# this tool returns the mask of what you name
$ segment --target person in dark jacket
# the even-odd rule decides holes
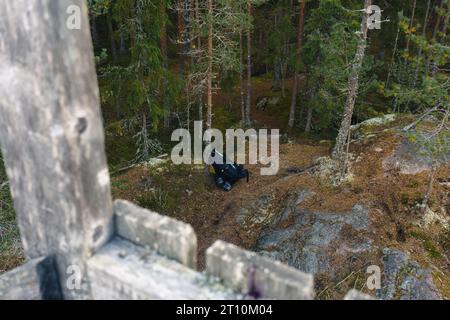
[[[226,163],[228,162],[225,154],[221,154],[214,149],[210,155],[216,159],[220,158],[222,159],[221,163],[213,162],[211,164],[214,170],[214,177],[216,185],[226,191],[230,191],[234,183],[243,178],[246,178],[249,182],[249,174],[248,170],[244,169],[243,165],[239,165],[235,163]]]

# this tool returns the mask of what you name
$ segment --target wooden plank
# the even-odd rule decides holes
[[[150,299],[180,300],[187,299],[214,299],[218,300],[229,299],[241,299],[245,296],[236,294],[219,283],[173,260],[165,258],[155,252],[120,239],[116,239],[109,243],[87,262],[89,278],[91,283],[92,294],[94,299],[118,300],[139,299],[145,300]]]
[[[45,257],[32,260],[17,268],[0,276],[0,300],[31,300],[54,299],[58,299],[62,298],[53,258]]]
[[[154,250],[167,257],[174,259],[190,268],[196,269],[197,247],[197,240],[196,235],[193,229],[190,225],[139,207],[129,202],[122,200],[117,200],[114,205],[116,231],[118,235],[130,241]]]
[[[238,247],[219,240],[214,243],[206,252],[206,272],[223,280],[225,285],[237,291],[255,298],[264,299],[277,299],[308,300],[314,298],[314,280],[312,275],[304,273],[299,270],[249,251],[244,250]]]
[[[89,288],[85,275],[83,261],[110,238],[112,227],[112,206],[108,171],[105,158],[103,129],[99,104],[99,95],[86,3],[82,0],[1,0],[0,5],[2,16],[0,23],[0,139],[5,161],[26,256],[32,258],[54,254],[65,298],[89,298]],[[81,8],[81,30],[67,28],[68,8]],[[81,271],[82,284],[71,290],[66,285],[70,279],[69,266]],[[69,11],[76,18],[76,11]]]

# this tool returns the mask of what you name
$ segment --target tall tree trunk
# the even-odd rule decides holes
[[[396,35],[395,41],[390,64],[388,73],[386,81],[386,87],[388,87],[390,80],[392,67],[393,67],[397,50],[400,31],[400,22],[398,22],[397,30]]]
[[[184,73],[184,55],[183,34],[183,0],[177,0],[176,6],[177,14],[177,33],[178,31],[177,38],[178,47],[179,61],[179,73],[182,74]]]
[[[274,62],[272,85],[272,91],[280,91],[281,89],[281,80],[282,76],[281,75],[282,71],[281,68],[281,60],[279,56],[277,55]]]
[[[272,82],[272,86],[271,90],[273,91],[277,91],[281,90],[281,61],[280,54],[276,53],[275,56],[273,65]],[[281,12],[279,8],[276,8],[274,16],[274,20],[273,27],[275,31],[279,28],[278,26],[280,18],[280,12]]]
[[[164,69],[168,70],[167,46],[167,35],[166,12],[166,0],[160,0],[160,9],[159,7],[161,17],[160,36],[160,47],[163,63]],[[168,80],[164,79],[162,84],[163,106],[165,111],[164,120],[164,128],[167,129],[170,127],[170,108],[167,97],[167,81]]]
[[[432,39],[432,43],[439,41],[438,37],[438,33],[441,22],[443,17],[440,13],[443,11],[444,3],[449,2],[448,0],[441,0],[438,10],[437,14],[436,21],[433,31]],[[426,66],[426,71],[428,72],[429,71],[431,77],[434,77],[437,71],[437,66],[435,61],[432,61],[428,58]],[[444,20],[445,23],[445,19],[449,19],[448,18],[447,16]],[[445,28],[448,28],[448,24],[447,27]]]
[[[251,110],[252,94],[252,54],[251,37],[251,33],[252,31],[250,26],[247,31],[247,94],[246,117],[246,121],[245,121],[247,125],[250,125],[251,120],[250,115]],[[250,0],[247,0],[247,8],[249,17],[253,16],[252,15],[252,5]]]
[[[281,74],[280,72],[281,78],[281,87],[282,97],[285,98],[286,94],[286,89],[285,82],[287,70],[287,61],[286,57],[288,56],[288,42],[289,41],[285,40],[283,46],[281,64]]]
[[[183,54],[185,55],[189,52],[190,48],[190,40],[189,38],[191,26],[190,20],[191,4],[191,0],[183,0],[183,9],[182,13],[183,23],[183,31],[182,35],[183,45]],[[184,61],[186,64],[186,59]]]
[[[207,129],[211,129],[212,121],[212,68],[213,62],[212,64],[213,56],[213,26],[212,22],[213,16],[213,0],[208,0],[208,61],[207,84],[207,121],[206,125]]]
[[[263,43],[263,31],[261,30],[259,30],[258,35],[258,48],[263,48],[264,44]],[[257,50],[255,60],[259,62],[258,72],[261,68],[261,54],[263,50]]]
[[[142,137],[143,146],[142,152],[143,158],[144,160],[148,159],[149,155],[148,141],[147,122],[146,114],[145,111],[143,111],[142,116],[142,133],[141,131]]]
[[[305,133],[309,133],[311,130],[312,122],[313,108],[311,104],[309,104],[307,110],[306,122],[305,129]],[[321,82],[320,80],[315,83],[313,89],[307,93],[310,99],[315,96],[319,88]],[[320,55],[317,55],[315,65],[320,65],[321,57]],[[312,81],[308,80],[307,81],[307,86],[305,87],[309,87],[308,83]],[[301,116],[301,111],[300,114]]]
[[[440,3],[437,14],[436,19],[435,26],[434,26],[432,38],[435,39],[436,39],[438,31],[439,31],[440,21],[441,23],[441,17],[440,13],[443,9],[444,3],[446,2],[445,0],[441,0]]]
[[[288,124],[289,128],[293,128],[295,120],[296,107],[299,82],[299,72],[297,64],[299,63],[301,52],[303,41],[304,26],[305,12],[305,8],[306,0],[299,0],[301,1],[299,21],[297,34],[296,55],[296,64],[292,94],[291,104],[290,109],[289,120]]]
[[[411,81],[410,73],[408,72],[410,67],[408,65],[408,57],[404,57],[400,65],[400,74],[399,81],[400,85],[403,85],[407,83],[409,84]],[[410,19],[409,29],[411,29],[413,25],[414,18],[416,7],[416,0],[414,0],[413,5],[412,11]],[[406,46],[405,50],[408,55],[409,53],[409,49],[410,41],[409,37],[407,37]],[[394,112],[397,105],[398,98],[396,97],[394,101]],[[409,105],[407,104],[406,108],[409,109]]]
[[[98,35],[97,28],[96,17],[91,11],[89,15],[90,17],[91,33],[93,42],[95,47],[98,43]]]
[[[135,46],[136,46],[137,38],[137,32],[136,23],[132,23],[129,31],[130,35],[130,53]],[[130,11],[130,13],[131,17],[135,17],[137,14],[137,4],[138,3],[134,2]]]
[[[240,94],[241,111],[242,123],[245,124],[246,122],[246,113],[245,104],[244,83],[244,74],[243,76],[244,70],[244,64],[243,43],[243,39],[242,30],[240,30],[239,33],[239,47],[240,59],[239,68],[240,66],[239,74]]]
[[[120,37],[119,42],[120,42],[119,51],[122,56],[123,55],[126,53],[125,40],[124,35],[122,30],[120,30],[119,39]]]
[[[202,122],[202,127],[203,129],[203,94],[198,95],[198,120]],[[199,2],[198,0],[194,0],[194,19],[197,25],[199,22]],[[200,34],[196,34],[196,38],[196,42],[197,50],[200,50],[202,45],[201,40]],[[195,30],[196,33],[199,31]]]
[[[422,64],[423,67],[423,63],[421,61],[422,57],[422,53],[423,51],[421,46],[419,47],[418,58],[417,63],[413,79],[413,88],[417,87],[416,86],[419,70],[419,69]],[[429,13],[431,0],[428,0],[427,2],[427,6],[426,10],[425,15],[422,32],[422,37],[425,37],[428,23]]]
[[[308,105],[307,114],[305,129],[305,133],[309,133],[311,131],[312,117],[312,106],[310,105]]]
[[[447,13],[444,18],[444,22],[443,23],[441,32],[442,34],[441,40],[445,40],[448,30],[449,26],[450,12],[450,1],[448,0],[447,1]]]
[[[195,0],[195,22],[196,20],[198,24],[199,18],[199,4],[198,0]],[[200,50],[201,46],[201,37],[199,36],[197,36],[197,49]]]
[[[411,13],[410,24],[410,30],[413,27],[415,15],[416,5],[417,0],[414,0],[413,2],[412,15]],[[406,52],[410,51],[409,50],[410,40],[408,36],[407,41],[406,48]]]
[[[163,60],[164,67],[167,67],[167,37],[166,16],[166,0],[160,0],[160,13],[161,17],[160,36],[160,45],[161,53]]]
[[[359,73],[361,69],[367,43],[367,39],[368,27],[367,23],[369,15],[367,8],[371,5],[372,0],[364,0],[364,10],[359,37],[359,42],[349,78],[348,87],[349,91],[346,102],[343,117],[332,156],[343,166],[346,158],[345,151],[345,146],[350,128],[353,111],[359,87]]]
[[[112,14],[110,9],[108,9],[107,12],[107,22],[108,34],[110,43],[111,51],[113,61],[114,65],[117,61],[117,52],[116,45],[114,37],[114,33],[112,19]]]
[[[184,69],[189,68],[190,61],[192,64],[192,59],[187,59],[187,56],[190,51],[191,41],[190,42],[191,36],[191,0],[183,0],[183,13],[182,11],[184,29],[183,36],[183,44],[184,64]],[[187,103],[186,112],[187,116],[186,120],[187,124],[186,127],[189,132],[190,129],[190,123],[191,115],[190,115],[192,103],[191,98],[190,90],[189,86],[185,86],[185,92]]]

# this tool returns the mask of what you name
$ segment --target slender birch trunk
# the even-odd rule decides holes
[[[372,0],[364,0],[364,10],[359,37],[359,41],[351,71],[348,84],[349,91],[346,102],[343,117],[336,141],[332,156],[335,160],[339,161],[340,165],[343,166],[345,161],[345,146],[350,128],[354,107],[358,92],[359,86],[359,75],[362,65],[367,43],[367,39],[368,27],[367,23],[369,15],[367,9],[371,4]]]

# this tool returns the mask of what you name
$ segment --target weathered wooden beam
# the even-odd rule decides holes
[[[104,149],[104,137],[99,102],[99,94],[86,3],[82,0],[0,0],[0,90],[0,139],[25,252],[28,258],[54,255],[65,298],[89,298],[89,286],[85,279],[84,260],[109,239],[112,232],[112,207],[109,178]],[[81,285],[65,286],[73,275],[69,270],[80,271]],[[68,28],[75,19],[80,19],[80,30]]]
[[[270,299],[284,299],[301,300],[314,298],[314,280],[312,275],[304,273],[297,269],[290,267],[279,262],[242,249],[238,247],[219,240],[214,243],[206,252],[206,273],[217,277],[223,280],[224,284],[237,291],[255,298]]]
[[[171,259],[166,258],[151,250],[133,244],[125,240],[115,239],[104,247],[94,256],[88,260],[87,264],[93,299],[117,300],[130,299],[160,299],[169,300],[192,299],[241,299],[245,296],[236,294],[231,290],[201,274]]]
[[[174,259],[187,266],[194,269],[196,268],[197,247],[197,240],[196,235],[193,229],[190,225],[139,207],[129,202],[121,200],[117,200],[114,205],[116,233],[120,236],[128,240],[151,249],[155,250],[166,257]]]
[[[53,258],[45,257],[32,260],[17,268],[0,276],[0,300],[32,300],[55,299],[61,299],[62,297]]]

